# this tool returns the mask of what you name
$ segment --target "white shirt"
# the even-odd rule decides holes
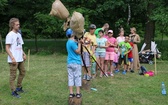
[[[125,41],[125,37],[123,36],[124,37],[119,36],[118,38],[117,36],[117,43],[119,44],[121,42]]]
[[[17,32],[18,33],[16,33],[12,31],[11,31],[7,34],[6,39],[6,44],[10,44],[10,50],[12,54],[16,61],[17,62],[22,62],[23,60],[23,55],[22,44],[24,44],[23,41],[21,34]],[[8,54],[8,62],[11,63],[12,63],[12,60],[10,56]]]

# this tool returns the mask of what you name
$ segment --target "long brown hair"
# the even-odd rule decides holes
[[[19,19],[17,18],[11,18],[9,22],[9,31],[12,31],[15,24],[15,22],[19,21]]]

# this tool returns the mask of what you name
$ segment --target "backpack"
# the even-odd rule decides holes
[[[144,75],[147,71],[147,69],[143,66],[141,66],[139,71],[139,75]]]

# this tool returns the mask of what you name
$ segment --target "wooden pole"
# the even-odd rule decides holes
[[[3,54],[4,50],[2,41],[2,37],[0,33],[0,39],[2,51]]]
[[[157,70],[156,59],[156,53],[154,54],[155,64],[155,73],[157,76]]]
[[[29,71],[30,61],[30,49],[28,49],[28,66],[27,71]]]

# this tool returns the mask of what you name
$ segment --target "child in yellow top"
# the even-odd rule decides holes
[[[84,61],[86,65],[88,72],[88,74],[85,69],[84,67],[84,75],[83,79],[85,79],[89,81],[91,78],[91,73],[90,69],[91,65],[90,61],[90,57],[89,53],[92,55],[94,55],[96,46],[97,45],[96,41],[96,37],[94,33],[94,32],[96,28],[97,27],[93,24],[91,24],[89,28],[89,32],[86,32],[84,35],[84,46],[86,47],[83,47],[83,55]],[[86,49],[87,47],[88,51]],[[84,66],[83,63],[82,66]]]

